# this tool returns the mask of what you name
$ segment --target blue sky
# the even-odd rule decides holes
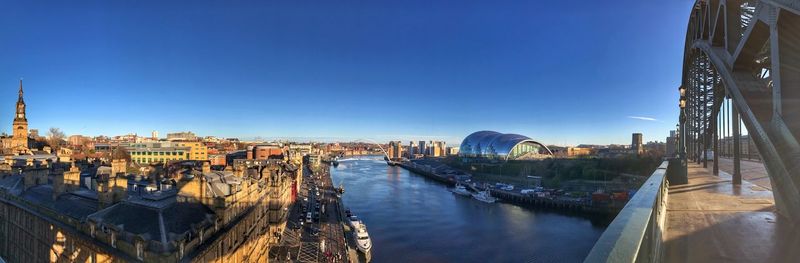
[[[473,131],[492,130],[524,134],[548,144],[571,145],[582,143],[630,143],[630,133],[643,132],[646,141],[664,139],[677,121],[677,97],[686,25],[692,1],[584,1],[224,1],[178,1],[166,4],[159,1],[74,1],[43,4],[24,1],[0,4],[0,125],[0,131],[10,131],[18,80],[23,76],[30,126],[44,131],[57,126],[68,134],[111,135],[191,130],[201,135],[235,137],[357,139],[442,139],[454,144]]]

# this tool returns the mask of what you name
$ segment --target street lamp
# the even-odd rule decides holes
[[[675,157],[679,154],[680,142],[679,138],[683,137],[682,136],[682,134],[680,134],[681,130],[680,129],[681,125],[680,120],[677,124],[676,122],[675,133],[675,137],[673,142],[675,151],[671,157]]]
[[[686,158],[685,139],[685,127],[686,115],[685,111],[687,99],[686,94],[686,88],[682,85],[678,88],[680,93],[679,103],[680,113],[678,126],[679,126],[678,150],[679,158],[684,159]]]
[[[686,156],[686,146],[685,148],[686,139],[685,132],[686,116],[685,110],[687,102],[687,89],[682,85],[678,88],[680,93],[679,104],[680,113],[679,122],[676,126],[678,129],[677,139],[678,147],[678,156],[675,163],[671,162],[672,165],[676,163],[681,167],[678,167],[679,171],[673,174],[673,179],[670,183],[681,184],[689,183],[687,176],[688,170]]]

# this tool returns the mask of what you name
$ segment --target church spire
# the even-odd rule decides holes
[[[16,114],[15,121],[18,120],[25,120],[25,103],[23,98],[23,94],[22,79],[20,79],[19,96],[16,107]]]

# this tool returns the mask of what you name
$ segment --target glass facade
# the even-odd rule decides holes
[[[501,160],[539,159],[552,156],[552,152],[547,147],[540,143],[533,140],[529,137],[517,134],[505,134],[492,131],[480,131],[471,134],[463,140],[459,150],[459,155],[468,158],[496,159]]]

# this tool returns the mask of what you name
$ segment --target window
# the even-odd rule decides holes
[[[139,260],[143,260],[143,246],[142,241],[137,241],[136,244],[137,257]]]

